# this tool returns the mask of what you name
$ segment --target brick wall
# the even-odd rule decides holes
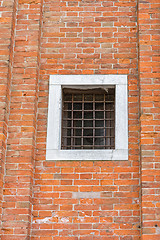
[[[3,204],[2,221],[2,240],[21,240],[25,239],[40,240],[154,240],[160,239],[159,210],[159,154],[159,90],[158,27],[159,29],[158,2],[151,0],[138,3],[134,0],[110,1],[88,0],[60,1],[20,0],[13,3],[10,8],[10,25],[6,25],[8,32],[8,46],[10,46],[10,57],[7,51],[4,64],[8,73],[1,84],[8,83],[9,89],[6,99],[6,90],[3,92],[6,110],[8,128],[6,136],[7,148],[5,161],[3,193],[2,200]],[[129,161],[69,161],[47,162],[45,158],[48,98],[48,82],[50,74],[128,74],[129,126]],[[12,1],[2,1],[1,5]],[[4,16],[1,24],[6,24]],[[4,47],[4,39],[1,46]]]
[[[25,1],[21,0],[19,1],[15,1],[15,9],[12,11],[16,18],[13,34],[14,36],[13,54],[12,58],[11,75],[10,100],[9,107],[8,133],[4,183],[3,200],[2,233],[2,239],[28,239],[30,235],[31,225],[32,197],[33,175],[34,166],[36,121],[36,117],[37,113],[36,109],[37,105],[36,103],[37,95],[37,85],[39,61],[39,44],[41,9],[41,3],[37,1]]]
[[[160,60],[159,56],[160,44],[160,15],[159,9],[160,5],[159,1],[154,0],[150,0],[146,2],[140,2],[139,7],[139,38],[140,46],[139,50],[140,64],[140,75],[141,101],[141,148],[142,170],[142,212],[143,234],[143,240],[160,240],[160,163],[159,165],[160,157]]]
[[[0,166],[0,235],[3,233],[1,232],[2,226],[2,213],[3,191],[3,184],[5,168],[4,168],[6,152],[6,141],[7,137],[8,121],[9,106],[10,96],[10,90],[11,70],[12,60],[13,50],[12,52],[13,46],[13,39],[14,33],[13,35],[14,27],[14,11],[13,0],[5,0],[7,1],[0,0],[0,157],[1,161]]]

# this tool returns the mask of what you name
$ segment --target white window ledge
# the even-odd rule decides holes
[[[128,96],[127,75],[51,75],[49,85],[49,97],[48,112],[47,135],[46,160],[110,160],[128,160]],[[62,87],[73,87],[81,89],[85,86],[100,87],[104,87],[111,86],[115,86],[115,149],[111,150],[105,149],[107,150],[61,150],[61,124],[62,102]]]

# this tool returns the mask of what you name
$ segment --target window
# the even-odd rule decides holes
[[[54,75],[50,77],[49,90],[48,122],[47,129],[47,136],[46,159],[50,160],[128,160],[128,107],[127,103],[128,99],[127,88],[127,75]]]
[[[115,89],[113,88],[104,89],[100,88],[88,90],[67,89],[63,88],[62,91],[62,137],[61,148],[64,149],[115,149]]]

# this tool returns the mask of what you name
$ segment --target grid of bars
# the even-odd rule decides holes
[[[107,90],[101,89],[82,90],[72,89],[63,89],[63,99],[62,122],[62,149],[115,149],[115,88],[108,88]]]

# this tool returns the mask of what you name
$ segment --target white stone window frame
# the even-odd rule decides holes
[[[127,75],[51,75],[49,81],[49,95],[48,112],[47,133],[46,156],[46,160],[94,160],[128,160],[128,92]],[[108,86],[115,86],[115,149],[103,149],[75,150],[77,149],[69,150],[62,150],[61,148],[62,108],[62,88],[66,87],[82,89],[84,86],[93,87],[99,87],[104,88]]]

